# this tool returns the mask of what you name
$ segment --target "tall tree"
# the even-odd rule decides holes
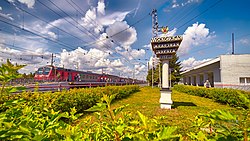
[[[175,84],[179,82],[181,78],[181,73],[180,75],[181,71],[182,66],[181,68],[181,62],[177,60],[179,60],[179,57],[175,54],[171,60],[170,59],[170,64],[169,64],[171,71],[171,79],[172,87],[174,83]]]

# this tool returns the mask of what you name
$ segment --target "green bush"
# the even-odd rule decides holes
[[[187,132],[185,136],[180,135],[177,131],[178,127],[165,125],[163,119],[166,117],[160,117],[148,118],[138,111],[137,115],[139,119],[133,117],[133,113],[123,112],[124,108],[129,105],[124,105],[115,109],[111,107],[111,102],[116,99],[117,95],[110,94],[110,96],[104,94],[98,103],[97,103],[92,107],[84,111],[87,112],[95,112],[96,118],[89,116],[86,117],[80,121],[77,120],[81,114],[76,114],[76,109],[71,107],[70,112],[55,111],[54,109],[49,109],[46,107],[35,106],[29,103],[32,101],[26,101],[21,99],[17,100],[11,100],[3,103],[7,110],[0,113],[0,140],[34,140],[36,141],[51,140],[108,140],[124,141],[143,140],[169,140],[173,141],[184,140],[248,140],[250,136],[250,117],[250,110],[242,108],[243,117],[240,117],[229,112],[228,111],[216,110],[206,114],[201,114],[197,115],[193,124],[191,132]],[[245,102],[249,107],[250,100],[244,97]]]
[[[42,108],[35,106],[30,106],[30,103],[24,100],[20,99],[18,100],[11,100],[3,104],[8,108],[5,112],[0,113],[0,140],[32,140],[36,141],[51,140],[77,140],[81,139],[82,135],[78,126],[72,126],[68,123],[64,122],[61,118],[65,118],[69,121],[73,121],[77,119],[80,115],[75,114],[77,109],[73,108],[68,112],[63,113],[54,111],[53,109],[48,110],[47,108]]]
[[[161,118],[154,118],[150,119],[139,112],[138,111],[139,121],[132,118],[131,114],[122,112],[126,105],[119,107],[115,109],[111,109],[111,101],[115,99],[115,95],[108,96],[104,95],[100,103],[99,103],[85,111],[95,112],[99,121],[92,121],[91,118],[87,118],[76,125],[72,125],[60,119],[64,118],[68,119],[73,123],[80,115],[76,113],[76,108],[71,108],[70,112],[61,112],[38,107],[34,106],[29,106],[28,101],[20,100],[9,101],[3,104],[9,108],[4,112],[0,113],[0,140],[32,140],[36,141],[57,140],[105,140],[115,140],[119,141],[124,140],[161,140],[180,140],[182,136],[176,133],[177,127],[164,126],[159,122]]]
[[[239,107],[248,108],[248,106],[244,99],[244,97],[248,99],[250,99],[250,93],[244,91],[231,89],[221,88],[207,88],[194,86],[184,85],[176,85],[173,87],[173,91],[174,90],[192,95],[199,96],[212,99],[217,102],[224,104],[227,104],[233,107]]]
[[[24,92],[20,94],[11,95],[7,96],[3,96],[0,100],[0,112],[6,110],[6,107],[3,106],[3,103],[8,100],[16,100],[21,98],[27,101],[31,104],[40,107],[45,107],[53,109],[56,111],[69,112],[71,108],[75,107],[79,113],[81,113],[85,110],[91,107],[101,100],[104,94],[107,95],[116,95],[115,99],[119,99],[124,98],[138,91],[139,91],[139,86],[135,85],[130,85],[132,86],[114,86],[102,87],[92,88],[76,89],[72,89],[68,91],[56,92],[55,93],[49,92],[44,93],[34,92],[36,93],[28,92]]]
[[[250,123],[249,125],[250,120],[249,116],[250,114],[249,110],[243,109],[241,110],[244,116],[240,117],[237,115],[233,114],[228,111],[222,110],[215,110],[210,112],[206,114],[200,114],[195,117],[195,120],[192,127],[194,129],[193,132],[188,133],[188,135],[191,139],[192,140],[215,140],[228,141],[226,140],[235,141],[242,140],[246,141],[249,140],[250,134]],[[249,103],[249,100],[245,100],[248,101]]]

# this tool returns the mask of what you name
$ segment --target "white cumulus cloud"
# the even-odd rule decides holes
[[[104,69],[105,72],[116,75],[120,74],[126,77],[132,77],[132,72],[135,71],[136,75],[141,77],[138,72],[144,72],[145,68],[145,65],[136,66],[130,65],[140,58],[145,56],[146,52],[145,49],[134,49],[130,46],[135,43],[137,39],[137,33],[135,28],[130,26],[125,20],[126,16],[132,11],[117,11],[110,13],[106,11],[106,6],[104,0],[98,0],[97,4],[91,4],[88,10],[85,8],[86,12],[82,17],[78,17],[77,21],[78,23],[69,17],[60,18],[48,23],[44,23],[38,20],[25,22],[24,26],[27,30],[36,31],[41,35],[51,39],[61,41],[67,43],[67,40],[72,38],[73,35],[82,39],[79,43],[77,42],[71,47],[79,47],[73,50],[66,47],[62,47],[61,52],[56,54],[55,61],[56,61],[54,65],[72,69],[78,69],[84,71],[91,71],[100,73]],[[40,55],[50,49],[48,46],[47,41],[39,37],[34,37],[33,38],[34,42],[30,40],[32,36],[20,39],[19,37],[15,37],[15,44],[19,44],[28,48],[37,50],[33,52]],[[51,53],[47,53],[42,60],[37,60],[43,63],[39,63],[34,67],[34,65],[28,65],[34,73],[34,68],[49,64],[50,65]],[[35,4],[35,0],[7,0],[15,5],[18,2],[27,5],[28,8],[34,8]],[[60,7],[67,12],[70,12],[70,7],[64,8],[65,3],[58,7]],[[4,38],[14,38],[13,35],[3,36]],[[58,29],[59,28],[68,32],[70,35]],[[24,44],[25,40],[27,42],[27,38],[28,38],[29,44]],[[74,23],[78,27],[74,27],[72,23]],[[12,15],[6,15],[10,17]],[[27,68],[25,71],[29,71]]]
[[[17,1],[23,4],[27,5],[28,8],[33,8],[34,4],[35,4],[35,0],[19,0]],[[12,3],[13,5],[15,1],[16,0],[8,0],[8,2]]]
[[[172,3],[172,8],[182,7],[188,5],[188,4],[197,3],[201,1],[202,0],[189,0],[185,2],[178,2],[177,0],[173,0]]]
[[[115,59],[112,63],[111,61],[111,66],[116,67],[121,67],[125,65],[120,61],[122,60],[118,59],[116,61]]]
[[[178,50],[178,54],[180,55],[187,54],[191,48],[199,45],[208,43],[211,39],[215,37],[214,33],[210,34],[209,29],[205,27],[205,24],[202,24],[194,23],[192,26],[188,27],[184,33],[183,38],[183,40]]]
[[[99,14],[104,15],[105,15],[105,5],[104,0],[100,0],[98,3],[97,10]]]
[[[135,28],[131,27],[130,29],[129,26],[126,21],[120,22],[118,21],[108,27],[106,30],[107,34],[109,35],[107,36],[111,36],[113,40],[117,42],[123,46],[129,46],[133,44],[137,39],[137,34]],[[122,31],[123,29],[124,31],[118,34],[117,35],[118,31]]]
[[[186,70],[190,69],[198,65],[208,61],[212,59],[209,59],[197,60],[193,57],[192,57],[190,58],[189,58],[185,60],[184,59],[181,63],[182,69],[183,71]]]
[[[27,5],[28,8],[33,8],[34,4],[35,4],[35,0],[17,0],[20,2]]]

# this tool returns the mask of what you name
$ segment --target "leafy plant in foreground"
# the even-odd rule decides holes
[[[20,91],[18,90],[22,90],[25,88],[23,87],[14,87],[8,86],[10,87],[5,88],[7,83],[14,79],[19,78],[23,77],[22,76],[22,75],[18,73],[18,70],[24,67],[26,65],[13,65],[7,58],[7,60],[6,64],[2,64],[0,67],[0,83],[1,85],[0,96],[13,92]]]
[[[70,113],[65,112],[63,113],[55,112],[52,108],[52,110],[45,109],[40,109],[34,106],[30,106],[23,100],[12,100],[4,103],[8,109],[4,112],[0,113],[0,140],[33,140],[37,141],[44,140],[65,140],[63,139],[72,140],[79,140],[82,136],[82,132],[79,132],[80,130],[79,126],[72,126],[60,119],[62,118],[66,118],[72,121],[78,118],[81,115],[75,115],[76,109],[72,108]]]
[[[99,121],[91,124],[85,125],[84,130],[85,137],[86,137],[90,140],[137,140],[181,140],[181,135],[175,133],[177,127],[167,127],[162,125],[159,121],[162,118],[154,118],[150,119],[148,118],[138,111],[138,115],[140,118],[140,120],[136,120],[132,118],[131,113],[125,113],[121,111],[129,105],[125,105],[115,109],[111,109],[111,102],[115,97],[115,95],[108,96],[104,95],[101,102],[85,111],[95,112]]]
[[[227,141],[228,140],[232,141],[235,140],[242,140],[247,141],[250,137],[250,133],[249,135],[250,130],[250,126],[249,111],[242,109],[244,110],[243,112],[244,114],[242,118],[240,118],[237,116],[227,111],[217,110],[210,112],[212,113],[204,114],[200,114],[195,118],[194,127],[196,128],[196,132],[195,133],[191,132],[187,135],[193,140],[223,140]]]

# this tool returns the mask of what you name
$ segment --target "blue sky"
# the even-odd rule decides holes
[[[149,14],[153,9],[157,9],[159,26],[169,26],[170,32],[166,35],[159,34],[159,36],[183,35],[183,41],[178,51],[178,55],[182,64],[184,69],[189,68],[200,63],[223,54],[231,54],[231,34],[234,33],[235,37],[235,54],[250,54],[250,8],[249,10],[250,0],[244,0],[237,1],[229,0],[125,0],[35,0],[1,0],[0,3],[0,63],[4,62],[8,57],[14,62],[28,65],[20,72],[33,72],[39,67],[50,64],[51,54],[55,55],[54,65],[69,68],[76,69],[77,65],[79,70],[98,72],[104,71],[106,73],[128,77],[132,77],[134,72],[136,78],[140,79],[144,79],[147,72],[147,62],[152,60],[152,53],[150,45],[150,40],[152,37],[152,20]]]

